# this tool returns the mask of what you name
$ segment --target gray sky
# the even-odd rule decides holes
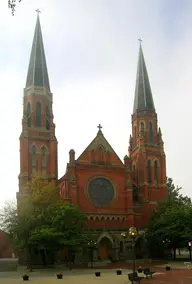
[[[182,192],[192,197],[190,183],[192,158],[191,147],[192,132],[191,127],[192,84],[192,60],[191,56],[192,44],[191,28],[192,24],[192,1],[162,0],[25,0],[18,4],[15,16],[11,17],[11,12],[7,7],[7,0],[0,0],[0,7],[1,14],[0,21],[0,65],[1,99],[0,127],[1,133],[1,177],[0,206],[8,199],[14,198],[18,188],[19,160],[19,136],[21,132],[22,106],[22,99],[36,19],[35,9],[39,8],[42,12],[40,17],[51,87],[54,102],[53,106],[56,126],[56,133],[59,143],[58,147],[59,159],[59,178],[64,174],[68,157],[69,150],[74,147],[77,158],[95,136],[98,130],[96,126],[100,123],[103,125],[103,133],[121,159],[127,154],[129,135],[131,131],[131,113],[132,113],[138,54],[138,37],[143,38],[143,49],[150,80],[159,123],[162,131],[167,157],[167,175],[173,178],[175,183],[183,187]]]

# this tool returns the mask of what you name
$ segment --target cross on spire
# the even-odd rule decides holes
[[[102,128],[101,124],[100,123],[97,127],[99,130],[100,132]]]
[[[40,13],[42,12],[38,9],[34,10],[36,11],[39,16],[39,12]]]
[[[140,38],[138,38],[138,40],[140,43],[141,45],[142,39]]]

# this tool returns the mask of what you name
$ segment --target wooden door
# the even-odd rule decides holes
[[[108,248],[104,246],[100,245],[99,248],[99,256],[101,260],[107,260],[108,258]]]

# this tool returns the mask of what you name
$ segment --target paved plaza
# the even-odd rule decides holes
[[[87,270],[83,271],[79,270],[80,271],[69,272],[64,272],[64,276],[62,280],[57,279],[53,272],[49,274],[49,272],[41,273],[29,273],[30,277],[30,283],[39,284],[52,284],[65,282],[67,284],[76,284],[74,283],[83,284],[129,284],[127,273],[131,271],[123,270],[123,275],[117,276],[114,270],[101,270],[101,277],[95,277],[94,271]],[[170,271],[166,271],[161,269],[151,278],[142,280],[141,283],[146,284],[192,284],[192,270],[182,269],[175,269]],[[0,284],[12,284],[23,283],[22,274],[16,273],[12,274],[7,272],[5,277],[0,277]]]

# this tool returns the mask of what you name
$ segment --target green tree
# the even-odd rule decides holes
[[[12,204],[7,204],[1,214],[2,220],[1,225],[12,237],[15,247],[19,249],[24,249],[27,251],[28,259],[28,263],[32,264],[32,257],[34,249],[40,251],[44,265],[46,265],[46,250],[51,251],[53,260],[54,253],[60,249],[65,247],[69,247],[75,250],[81,246],[87,244],[88,240],[86,221],[86,216],[75,206],[68,203],[63,203],[59,197],[58,190],[51,184],[46,184],[44,180],[39,176],[36,176],[30,184],[30,196],[20,199],[17,207],[16,203]]]
[[[168,207],[165,211],[160,213],[156,212],[152,217],[149,224],[148,229],[148,234],[150,237],[152,243],[157,245],[162,248],[173,248],[174,252],[174,260],[176,257],[176,248],[180,248],[181,244],[185,244],[187,247],[187,240],[192,234],[192,225],[191,221],[192,213],[192,205],[181,204],[183,205],[177,205],[172,207]]]
[[[176,258],[176,248],[187,245],[187,239],[189,239],[189,236],[192,236],[192,228],[191,224],[192,210],[191,200],[188,196],[184,196],[180,193],[181,187],[175,186],[171,178],[167,178],[167,183],[168,193],[167,198],[163,201],[159,202],[157,208],[153,212],[150,219],[147,229],[148,229],[148,238],[150,249],[154,252],[158,250],[161,254],[165,248],[166,249],[174,248],[174,258]]]

